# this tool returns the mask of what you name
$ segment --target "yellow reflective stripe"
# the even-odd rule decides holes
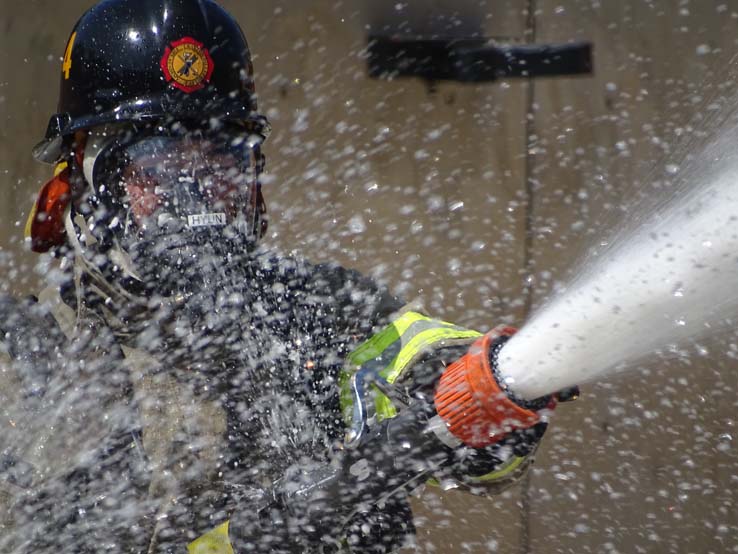
[[[340,407],[346,422],[350,422],[353,406],[353,396],[350,383],[352,374],[368,362],[381,360],[381,356],[394,344],[402,340],[413,325],[419,322],[427,322],[427,328],[408,338],[407,344],[402,344],[398,354],[388,362],[378,373],[390,383],[394,383],[415,357],[422,351],[444,340],[474,339],[483,335],[479,332],[460,328],[451,323],[433,319],[416,312],[407,312],[391,324],[359,346],[347,357],[348,367],[341,371],[338,378]],[[378,421],[394,417],[397,412],[390,399],[378,391],[377,387],[371,386],[376,391],[375,408]]]
[[[415,323],[419,321],[431,321],[431,319],[419,313],[410,311],[405,313],[382,330],[360,345],[347,357],[348,366],[354,366],[350,372],[344,369],[339,373],[338,381],[339,389],[339,405],[345,421],[350,423],[352,414],[353,398],[350,383],[351,375],[363,364],[380,356],[390,345],[399,340],[404,333]]]
[[[352,417],[352,410],[353,402],[352,393],[350,385],[351,374],[345,371],[341,371],[338,378],[339,394],[339,406],[345,422],[350,422]]]
[[[36,218],[38,211],[38,200],[36,200],[27,219],[24,230],[24,236],[26,239],[30,239],[32,235],[32,225]]]
[[[64,161],[61,162],[57,164],[56,165],[53,174],[55,178],[57,176],[68,167],[68,162]]]
[[[352,403],[350,387],[348,385],[350,376],[347,372],[341,371],[338,376],[339,398],[339,406],[344,422],[349,422],[351,417]]]
[[[397,415],[397,411],[389,398],[375,388],[376,392],[375,403],[376,420],[380,422],[385,419],[391,419]]]
[[[228,533],[229,523],[227,520],[226,522],[205,534],[200,537],[188,545],[187,549],[189,554],[235,554],[231,544]]]
[[[506,477],[521,465],[526,458],[524,457],[516,457],[500,469],[480,477],[475,477],[473,481],[482,482],[488,482],[497,480]]]
[[[430,318],[416,312],[407,312],[378,333],[356,348],[348,357],[348,361],[350,365],[360,366],[364,363],[377,357],[391,344],[400,338],[415,322],[423,320],[430,321]]]
[[[380,374],[383,377],[390,383],[394,383],[414,357],[420,352],[442,341],[447,340],[473,339],[482,336],[482,333],[471,330],[464,330],[439,327],[440,328],[426,330],[413,337],[409,343],[403,347],[398,355]]]
[[[503,478],[507,476],[521,465],[526,458],[524,457],[515,457],[501,468],[495,471],[479,477],[466,477],[473,482],[482,483],[489,483]],[[438,487],[441,485],[437,478],[431,477],[426,482],[427,485]]]
[[[408,365],[420,352],[445,340],[473,339],[483,335],[479,332],[470,330],[466,331],[440,327],[439,328],[426,330],[413,337],[409,343],[403,347],[398,355],[380,374],[391,384],[399,378]],[[385,419],[393,418],[397,415],[397,411],[389,398],[380,391],[375,398],[375,406],[377,421],[380,422]]]

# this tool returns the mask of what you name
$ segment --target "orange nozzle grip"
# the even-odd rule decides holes
[[[494,340],[500,337],[513,335],[517,330],[510,327],[502,327],[492,331],[472,344],[467,354],[449,366],[441,376],[435,395],[435,406],[438,414],[445,422],[450,432],[468,446],[479,448],[491,445],[499,441],[511,430],[528,428],[539,422],[540,418],[537,413],[522,407],[512,401],[500,387],[495,378],[490,363],[489,352]]]

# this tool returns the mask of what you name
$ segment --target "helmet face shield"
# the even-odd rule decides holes
[[[243,141],[239,144],[218,144],[207,137],[151,137],[132,144],[121,151],[123,165],[116,170],[117,184],[123,194],[123,206],[126,210],[125,219],[116,223],[122,226],[123,233],[135,232],[141,234],[157,233],[166,228],[178,231],[185,229],[195,230],[209,227],[244,226],[252,193],[257,185],[257,163],[255,150]],[[110,180],[101,175],[102,182]]]
[[[86,180],[91,189],[87,219],[94,236],[105,248],[124,251],[143,280],[161,282],[163,277],[193,284],[193,278],[188,272],[203,276],[206,272],[202,265],[216,266],[249,249],[263,232],[265,210],[259,187],[259,177],[263,164],[260,146],[263,138],[237,126],[215,131],[187,130],[178,127],[172,131],[161,129],[143,133],[128,130],[106,131],[89,136],[85,152],[84,171]],[[177,283],[170,282],[167,289],[182,289]]]
[[[254,200],[258,190],[258,176],[261,169],[260,138],[233,131],[204,134],[198,130],[175,134],[153,134],[127,140],[125,135],[109,138],[106,145],[94,154],[86,176],[103,211],[107,226],[115,236],[144,238],[173,233],[195,234],[206,229],[219,230],[226,234],[250,234],[254,232]],[[94,136],[89,144],[96,145]]]

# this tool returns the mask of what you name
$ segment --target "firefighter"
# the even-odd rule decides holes
[[[308,466],[324,464],[402,409],[400,400],[424,392],[432,397],[444,368],[460,358],[491,373],[489,363],[507,333],[486,334],[437,320],[409,307],[370,279],[335,265],[317,265],[266,250],[258,243],[268,228],[260,177],[266,165],[262,149],[271,127],[258,111],[250,51],[238,23],[213,0],[106,0],[87,10],[72,31],[63,57],[58,113],[52,116],[44,140],[33,150],[36,159],[55,165],[54,177],[41,191],[26,228],[34,251],[51,253],[59,261],[58,296],[52,310],[59,324],[55,363],[31,380],[36,394],[77,425],[66,445],[75,452],[55,464],[53,473],[37,467],[37,482],[18,504],[18,522],[31,552],[183,552],[313,551],[346,548],[353,552],[392,552],[414,534],[406,489],[395,491],[381,503],[355,512],[334,537],[308,537],[310,529],[292,528],[291,546],[277,542],[247,543],[228,521],[267,487]],[[439,413],[450,413],[435,432],[451,450],[465,453],[436,477],[479,493],[495,492],[515,481],[527,468],[546,427],[545,414],[555,403],[550,397],[530,403],[508,399],[523,416],[503,433],[475,423],[460,427],[449,396],[435,394]]]

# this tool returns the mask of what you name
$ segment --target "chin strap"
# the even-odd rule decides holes
[[[63,219],[67,239],[74,251],[74,280],[76,292],[77,308],[77,314],[79,318],[81,314],[83,295],[82,275],[87,275],[90,280],[84,286],[90,289],[97,295],[105,300],[111,298],[116,305],[131,305],[141,301],[122,287],[114,284],[89,260],[85,248],[80,241],[77,229],[72,219],[72,207],[68,206]],[[108,258],[119,266],[122,272],[127,276],[140,281],[134,272],[126,253],[116,247],[107,252]],[[76,219],[85,237],[85,243],[94,244],[94,238],[80,217]]]

